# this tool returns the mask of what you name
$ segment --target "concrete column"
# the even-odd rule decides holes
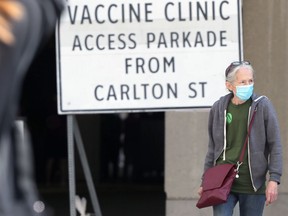
[[[200,212],[195,205],[198,197],[197,193],[201,180],[201,176],[203,169],[204,159],[207,149],[208,136],[207,127],[208,116],[209,110],[194,110],[190,112],[167,112],[165,118],[166,126],[165,133],[166,131],[165,156],[165,190],[167,198],[166,213],[167,216],[184,216],[211,215],[211,209],[207,209]]]
[[[287,131],[288,113],[288,94],[286,88],[288,80],[288,1],[284,0],[270,1],[254,0],[252,1],[243,1],[243,28],[244,58],[251,61],[256,71],[256,78],[255,89],[258,94],[263,94],[269,97],[275,107],[279,118],[283,148],[283,153],[284,161],[282,183],[279,188],[279,198],[275,203],[265,208],[265,215],[270,215],[279,216],[286,215],[288,211],[288,207],[285,203],[287,199],[288,187],[287,174],[288,176],[287,159],[287,153],[288,135]],[[200,210],[199,211],[195,205],[198,198],[197,193],[203,168],[204,159],[207,148],[207,123],[209,110],[201,110],[203,109],[189,112],[167,112],[165,118],[165,137],[166,141],[165,146],[165,191],[167,196],[166,207],[166,216],[212,216],[211,208]]]
[[[254,0],[252,1],[243,1],[243,15],[244,49],[245,59],[250,60],[256,71],[255,89],[258,94],[265,95],[272,101],[276,110],[279,120],[283,147],[284,167],[282,180],[283,180],[279,188],[281,193],[288,193],[288,167],[286,166],[288,157],[287,153],[288,135],[287,131],[288,113],[288,94],[286,88],[288,81],[288,1],[284,0],[270,1]]]

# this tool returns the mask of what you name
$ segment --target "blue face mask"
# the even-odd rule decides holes
[[[250,85],[236,86],[236,95],[240,100],[245,101],[249,99],[252,95],[253,94],[254,86],[253,84]]]

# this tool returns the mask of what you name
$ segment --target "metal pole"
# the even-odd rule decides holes
[[[76,216],[75,197],[76,193],[75,174],[75,166],[74,147],[73,128],[73,116],[69,115],[67,117],[67,129],[68,149],[68,165],[69,185],[69,190],[70,210],[70,216]]]
[[[74,116],[74,123],[75,121],[74,128],[74,132],[76,143],[78,150],[80,158],[83,168],[84,173],[88,188],[91,199],[94,212],[96,216],[102,216],[102,215],[96,192],[93,181],[89,166],[85,151],[78,124],[77,125],[77,121]]]

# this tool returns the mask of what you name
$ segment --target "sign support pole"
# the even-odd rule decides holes
[[[69,186],[70,208],[70,216],[76,216],[75,198],[76,194],[75,167],[74,142],[75,137],[76,144],[83,170],[88,189],[92,203],[93,210],[96,216],[102,216],[102,215],[95,188],[89,166],[85,151],[83,142],[77,120],[74,116],[68,114],[67,118],[67,122],[68,144],[68,158]]]
[[[80,130],[75,117],[73,117],[74,121],[74,134],[78,151],[79,155],[82,165],[88,189],[92,203],[92,205],[94,212],[96,216],[102,216],[102,215],[96,192],[92,176],[90,171],[88,162],[85,151],[82,138],[81,139],[81,135]]]
[[[76,192],[75,173],[75,162],[74,147],[73,128],[73,117],[72,115],[68,115],[67,118],[67,129],[68,149],[68,166],[69,186],[69,190],[70,210],[70,216],[76,216],[75,198]]]

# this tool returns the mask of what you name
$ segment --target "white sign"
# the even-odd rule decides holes
[[[227,93],[225,86],[224,71],[231,61],[242,59],[242,43],[241,8],[240,1],[234,0],[183,0],[179,1],[157,0],[150,1],[142,0],[68,0],[66,10],[62,16],[57,29],[58,89],[58,113],[63,114],[112,112],[129,111],[149,111],[209,107],[221,96]]]

